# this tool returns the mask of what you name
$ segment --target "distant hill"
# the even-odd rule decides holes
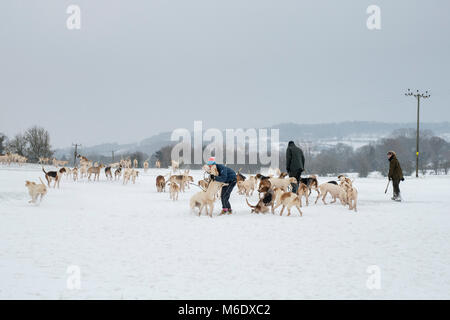
[[[293,140],[303,143],[313,143],[320,147],[324,147],[340,143],[345,143],[355,147],[363,145],[389,135],[395,130],[403,128],[416,128],[416,123],[391,123],[364,121],[349,121],[347,122],[316,124],[282,123],[271,127],[268,129],[279,129],[280,133],[280,141],[284,146],[288,140]],[[146,153],[150,156],[161,148],[175,142],[170,141],[171,132],[164,132],[147,138],[137,143],[128,144],[106,143],[88,147],[82,147],[79,151],[83,154],[96,154],[106,156],[110,156],[113,149],[117,155],[139,151]],[[450,142],[450,122],[441,122],[439,123],[421,123],[420,130],[430,130],[436,135]],[[59,158],[72,156],[73,152],[73,148],[64,148],[55,150],[55,156]]]
[[[397,129],[404,128],[416,129],[416,123],[389,123],[379,122],[357,121],[350,121],[346,122],[319,124],[309,124],[283,123],[270,127],[280,129],[280,141],[286,141],[292,139],[306,139],[310,140],[329,139],[335,138],[342,139],[353,137],[376,136],[380,137],[388,135]],[[442,122],[438,123],[421,123],[420,130],[430,130],[436,135],[444,137],[450,137],[450,122]]]

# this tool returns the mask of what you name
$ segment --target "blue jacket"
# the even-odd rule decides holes
[[[218,171],[219,175],[220,176],[215,177],[215,181],[227,183],[231,182],[236,181],[236,175],[235,171],[230,168],[225,166],[221,164],[216,164],[216,167]]]

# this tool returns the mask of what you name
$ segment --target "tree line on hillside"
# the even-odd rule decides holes
[[[336,176],[342,173],[358,173],[360,177],[366,177],[371,171],[377,171],[386,176],[388,171],[388,164],[386,153],[391,150],[395,151],[401,163],[405,175],[412,174],[415,170],[416,148],[416,129],[398,129],[386,138],[380,139],[374,142],[355,149],[348,145],[340,143],[327,149],[318,150],[310,143],[296,142],[303,149],[305,156],[305,175],[312,174]],[[439,137],[433,135],[430,130],[420,131],[420,147],[419,168],[423,174],[430,170],[436,174],[442,173],[447,174],[450,167],[450,143]],[[153,165],[157,159],[163,168],[171,165],[171,152],[174,145],[168,145],[155,152],[150,159]],[[254,174],[261,171],[263,165],[257,164],[243,164],[229,165],[236,170],[242,168],[242,172]],[[286,166],[285,152],[281,149],[279,157],[279,168],[283,171]],[[181,164],[181,168],[199,169],[203,165]],[[246,163],[250,156],[246,147]],[[195,154],[192,149],[191,155]]]
[[[0,154],[13,153],[27,158],[29,162],[33,163],[38,162],[40,157],[52,157],[53,153],[50,142],[50,136],[47,130],[38,126],[33,126],[23,133],[19,133],[10,139],[4,134],[0,133]]]

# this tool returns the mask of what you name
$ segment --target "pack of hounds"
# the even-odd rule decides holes
[[[134,185],[139,176],[139,172],[136,168],[138,167],[138,159],[122,159],[118,162],[112,163],[106,166],[102,163],[94,162],[81,155],[78,155],[80,166],[72,168],[67,167],[68,161],[45,158],[39,158],[39,164],[51,164],[56,167],[56,170],[48,170],[47,172],[43,166],[42,169],[47,185],[39,177],[40,183],[30,181],[26,181],[25,185],[28,189],[31,198],[30,203],[34,203],[41,202],[45,194],[47,194],[47,187],[59,188],[64,176],[68,179],[75,181],[81,180],[85,178],[89,181],[99,181],[102,168],[108,181],[119,181],[122,177],[122,183],[125,185],[131,181]],[[142,164],[145,172],[149,169],[148,159]]]
[[[319,185],[317,176],[311,175],[298,181],[293,177],[288,177],[287,173],[270,168],[267,175],[260,174],[244,176],[239,169],[237,173],[237,193],[246,197],[246,202],[252,213],[273,213],[281,206],[280,214],[281,216],[286,208],[288,217],[291,213],[291,209],[296,208],[300,216],[302,216],[303,197],[307,207],[309,203],[309,198],[313,190],[317,194],[315,204],[321,197],[322,203],[327,204],[325,200],[329,193],[334,204],[338,199],[341,204],[356,212],[358,193],[351,179],[343,175],[339,175],[337,181],[329,181]],[[47,187],[59,188],[63,177],[77,181],[85,178],[89,181],[99,181],[102,168],[108,181],[118,181],[121,177],[123,185],[127,185],[130,181],[134,184],[139,175],[137,159],[122,159],[118,162],[112,163],[106,166],[101,163],[94,163],[85,157],[78,154],[80,167],[69,168],[66,161],[53,159],[52,163],[58,169],[46,171],[43,166],[42,169],[47,185],[40,178],[40,183],[29,181],[25,183],[31,198],[30,203],[40,202],[47,193]],[[219,175],[214,167],[203,166],[204,178],[194,184],[202,190],[192,196],[189,203],[191,210],[198,210],[198,216],[205,210],[207,215],[212,216],[215,201],[220,199],[220,193],[224,184],[211,179],[211,175]],[[180,192],[185,192],[194,182],[193,176],[189,175],[189,169],[180,172],[179,162],[172,160],[170,172],[166,175],[157,175],[156,180],[156,190],[160,193],[168,191],[171,200],[176,201]],[[258,193],[258,200],[256,204],[250,204],[247,198],[256,192]],[[149,166],[148,159],[143,163],[144,171],[148,170]],[[298,185],[297,192],[292,192],[294,183]],[[50,159],[42,159],[42,163],[50,162]],[[156,167],[160,168],[160,162],[156,161]]]
[[[278,169],[270,169],[267,176],[260,174],[245,176],[239,170],[237,174],[237,182],[238,194],[246,196],[246,203],[251,209],[251,213],[266,213],[270,210],[273,215],[276,209],[281,206],[280,216],[286,208],[289,217],[294,206],[302,217],[302,199],[305,198],[305,202],[308,207],[309,203],[309,197],[314,190],[317,195],[315,205],[320,197],[323,203],[328,204],[325,200],[329,193],[332,199],[330,203],[334,203],[339,199],[342,205],[348,206],[349,210],[357,211],[357,203],[358,193],[351,179],[343,175],[338,175],[338,181],[329,181],[319,185],[317,176],[311,175],[305,178],[300,178],[300,181],[293,177],[288,177],[286,172],[282,172]],[[224,184],[204,176],[204,179],[198,181],[197,186],[202,189],[191,197],[190,202],[190,206],[191,210],[198,210],[199,217],[205,209],[207,215],[212,216],[215,201],[220,198],[220,193]],[[156,186],[157,192],[165,192],[168,185],[171,200],[178,200],[178,192],[184,192],[193,182],[193,177],[189,175],[189,170],[185,170],[184,173],[176,175],[169,174],[165,176],[161,175],[156,177]],[[254,205],[250,204],[247,197],[252,196],[255,191],[258,192],[258,202]],[[217,171],[212,171],[208,166],[204,166],[202,170],[210,175],[218,175]],[[292,193],[293,184],[298,184],[297,192]],[[172,168],[179,163],[172,161]]]

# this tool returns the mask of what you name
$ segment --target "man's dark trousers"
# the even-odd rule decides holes
[[[400,184],[400,180],[392,180],[393,184],[393,189],[394,197],[398,197],[400,193],[399,184]]]
[[[224,208],[231,209],[231,204],[230,206],[229,200],[231,193],[236,184],[236,179],[235,181],[229,182],[227,186],[223,186],[222,189],[221,194],[222,208]]]
[[[291,183],[293,193],[297,193],[298,188],[300,181],[302,170],[298,170],[298,171],[289,173],[289,177],[295,177],[297,180],[297,184]]]

